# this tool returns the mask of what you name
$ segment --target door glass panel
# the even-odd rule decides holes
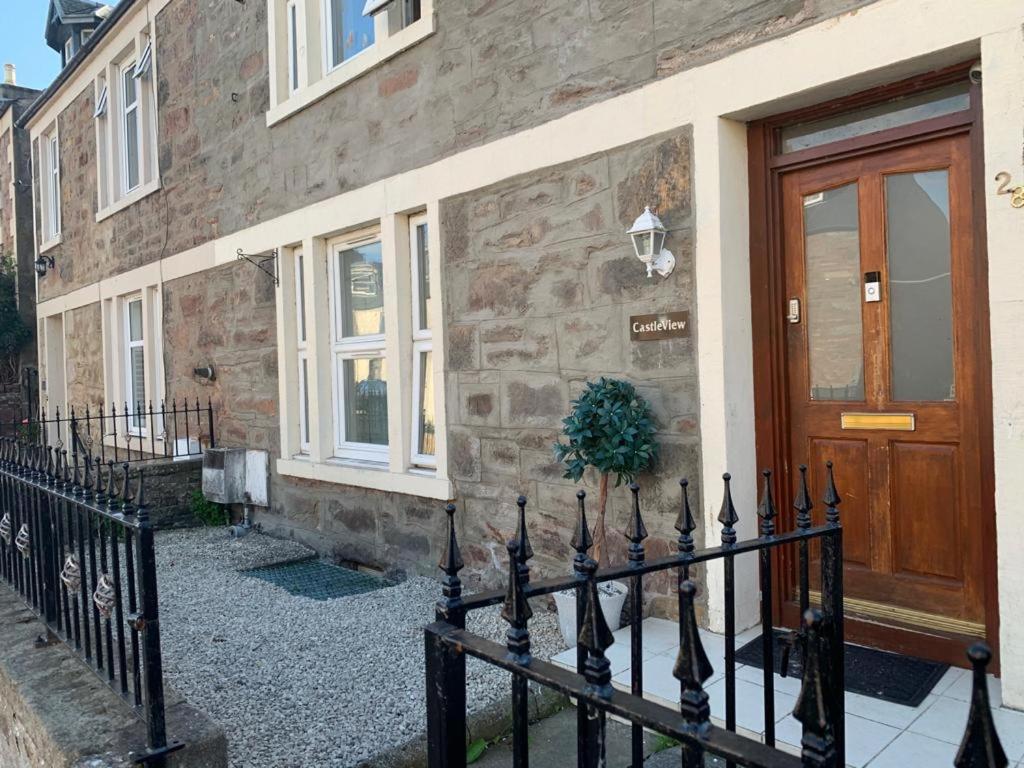
[[[948,179],[948,170],[931,171],[890,175],[886,177],[886,209],[890,328],[892,353],[892,381],[893,401],[944,401],[955,399],[953,363],[951,257]]]
[[[856,182],[803,197],[806,270],[806,314],[811,400],[859,401],[864,399],[864,375],[860,289],[860,258],[858,200],[858,188]]]
[[[782,152],[787,153],[801,150],[966,110],[969,108],[969,85],[966,79],[960,83],[956,83],[921,93],[914,94],[858,110],[805,123],[785,127],[780,130]]]

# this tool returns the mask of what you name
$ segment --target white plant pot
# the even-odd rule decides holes
[[[619,629],[621,622],[621,615],[624,603],[628,595],[628,587],[620,581],[602,582],[598,586],[599,602],[607,624],[612,631]],[[561,633],[567,646],[572,647],[577,646],[576,625],[576,594],[574,590],[553,593],[557,609]]]

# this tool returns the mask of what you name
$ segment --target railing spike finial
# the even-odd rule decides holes
[[[106,489],[103,482],[103,468],[101,458],[97,456],[94,458],[95,470],[95,500],[97,504],[104,504],[106,500],[105,493]]]
[[[146,507],[145,498],[145,471],[140,467],[137,474],[137,488],[133,503],[130,501],[122,510],[127,514],[131,514],[133,511],[138,512]]]
[[[628,549],[628,558],[630,562],[643,563],[645,556],[643,542],[649,535],[641,514],[639,497],[640,485],[633,481],[629,487],[632,497],[632,509],[625,535],[630,543]]]
[[[805,611],[803,618],[804,632],[804,669],[801,689],[792,714],[803,725],[802,748],[803,765],[809,768],[834,768],[836,761],[834,738],[827,712],[827,693],[824,686],[824,674],[821,642],[822,613],[815,609]]]
[[[521,494],[517,499],[518,514],[515,538],[517,545],[517,554],[518,560],[517,567],[520,580],[525,584],[529,583],[529,575],[530,569],[528,562],[534,555],[528,536],[525,512],[527,498]]]
[[[955,768],[1006,768],[1009,762],[995,728],[990,703],[986,675],[986,670],[993,653],[985,642],[977,642],[968,649],[967,656],[972,665],[973,684],[970,708],[965,732],[954,761]]]
[[[573,536],[569,545],[575,550],[574,561],[574,569],[577,574],[582,574],[582,566],[588,558],[588,551],[593,545],[593,539],[588,526],[585,507],[586,493],[582,488],[576,494],[578,505],[577,518]]]
[[[519,553],[519,543],[514,539],[506,543],[509,556],[509,574],[504,603],[500,615],[510,626],[506,634],[509,661],[527,667],[531,662],[530,641],[527,625],[528,620],[533,616],[526,596],[520,570],[521,560]]]
[[[83,494],[86,500],[93,498],[93,488],[92,465],[91,457],[87,454],[83,457],[84,469]]]
[[[723,475],[724,487],[724,493],[722,506],[718,518],[719,521],[723,526],[721,537],[722,545],[729,546],[735,544],[737,540],[737,535],[734,526],[739,520],[731,494],[731,476],[728,472]]]
[[[683,580],[678,586],[681,600],[680,631],[680,644],[672,674],[681,684],[680,712],[688,722],[703,725],[710,723],[709,697],[702,685],[713,675],[714,670],[708,658],[700,637],[696,615],[695,604],[697,588],[691,580]]]
[[[769,537],[775,535],[775,518],[777,515],[777,509],[773,498],[771,481],[772,473],[768,468],[762,471],[763,479],[763,491],[761,500],[758,508],[757,513],[761,520],[760,529],[762,536]]]
[[[445,547],[438,566],[446,574],[442,581],[442,588],[443,598],[437,605],[437,613],[450,621],[459,619],[462,611],[462,585],[457,573],[465,566],[457,540],[455,521],[456,505],[449,502],[444,509],[447,516],[447,533]]]
[[[72,443],[72,454],[73,472],[72,477],[73,491],[76,496],[81,496],[83,493],[81,471],[78,452],[74,450],[74,443]]]
[[[614,642],[614,638],[600,606],[596,576],[598,566],[596,561],[589,559],[582,566],[587,579],[585,611],[578,642],[587,652],[587,659],[584,666],[584,675],[591,690],[599,696],[606,699],[612,695],[610,664],[604,653]]]
[[[692,534],[696,527],[690,504],[688,492],[689,480],[684,478],[679,481],[681,489],[681,502],[680,511],[676,521],[674,527],[680,534],[677,541],[677,547],[679,552],[684,554],[693,553],[695,546]]]
[[[108,509],[112,509],[117,497],[117,494],[114,475],[114,462],[112,459],[107,461],[107,505]]]
[[[71,474],[68,459],[68,450],[63,448],[60,451],[63,467],[63,481],[65,489],[71,484]]]
[[[797,527],[801,529],[806,529],[811,527],[811,511],[813,507],[807,481],[807,466],[802,464],[798,467],[800,474],[800,484],[796,500],[794,502],[793,507],[797,511],[796,522]]]
[[[826,507],[826,521],[830,524],[837,524],[841,521],[838,506],[843,502],[837,490],[834,478],[833,462],[830,460],[826,462],[826,486],[823,501]]]
[[[121,511],[128,513],[131,508],[131,503],[134,497],[130,494],[129,477],[129,462],[123,462],[121,466],[122,470],[121,507]]]

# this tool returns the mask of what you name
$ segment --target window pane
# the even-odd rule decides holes
[[[297,6],[292,4],[289,8],[289,19],[288,17],[289,31],[290,62],[291,74],[290,81],[292,90],[298,89],[298,85],[297,32]]]
[[[129,341],[141,341],[143,338],[142,321],[142,304],[141,300],[135,300],[128,303],[129,321]]]
[[[969,109],[969,84],[966,80],[961,83],[957,83],[872,106],[857,111],[806,123],[786,127],[781,130],[782,152],[792,152],[840,140],[863,135]]]
[[[339,255],[339,289],[341,317],[341,337],[353,337],[383,334],[385,329],[383,306],[383,280],[381,254],[381,244],[377,242],[342,251]]]
[[[133,110],[125,115],[125,151],[126,173],[126,188],[130,190],[136,187],[139,182],[138,131],[138,110]]]
[[[345,431],[345,442],[388,445],[388,420],[386,366],[384,358],[365,358],[343,360]]]
[[[435,424],[434,393],[432,369],[432,352],[423,350],[420,354],[419,410],[419,444],[416,451],[421,455],[430,456],[435,455]]]
[[[136,92],[136,81],[133,75],[134,65],[134,61],[124,66],[122,72],[122,76],[124,87],[123,91],[124,101],[124,109],[126,110],[133,106],[137,101]]]
[[[306,323],[304,298],[304,260],[303,255],[300,251],[297,256],[296,263],[296,290],[297,310],[299,317],[299,337],[300,341],[306,341]]]
[[[430,278],[430,265],[427,224],[421,224],[416,227],[417,270],[418,274],[419,329],[426,330],[430,329],[431,303]]]
[[[810,399],[815,400],[861,401],[864,397],[859,232],[857,184],[851,183],[838,188],[804,196],[804,213],[806,274],[806,315],[810,380]]]
[[[130,351],[130,382],[131,388],[130,395],[129,410],[134,413],[138,407],[142,408],[145,401],[145,380],[144,349],[140,347],[133,347]]]
[[[142,300],[135,300],[128,303],[129,323],[129,341],[141,341],[143,338],[142,313]]]
[[[890,175],[886,177],[887,248],[889,277],[893,399],[900,401],[939,401],[955,399],[953,362],[951,255],[948,186],[948,173],[945,169],[925,172]]]
[[[374,19],[362,15],[364,0],[329,0],[331,19],[331,34],[330,47],[332,64],[335,66],[373,44],[374,40]]]
[[[300,374],[300,405],[301,409],[300,426],[300,444],[305,445],[309,444],[309,415],[308,376],[308,361],[305,357],[301,359]]]

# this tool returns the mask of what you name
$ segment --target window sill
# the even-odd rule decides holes
[[[95,219],[97,223],[128,207],[160,189],[161,184],[159,177],[153,181],[138,187],[114,203],[96,212]]]
[[[62,242],[62,234],[58,234],[51,239],[41,243],[39,247],[39,253],[41,254],[61,244]]]
[[[354,486],[439,500],[447,500],[451,498],[452,489],[449,481],[438,477],[433,472],[412,471],[405,473],[394,473],[383,467],[378,467],[365,463],[357,463],[334,460],[324,463],[317,463],[305,458],[277,459],[277,471],[283,475],[331,483]]]
[[[336,67],[319,80],[295,91],[282,101],[268,110],[266,118],[268,127],[280,122],[320,100],[332,92],[427,38],[437,30],[434,14],[430,13],[407,27],[382,40]]]

